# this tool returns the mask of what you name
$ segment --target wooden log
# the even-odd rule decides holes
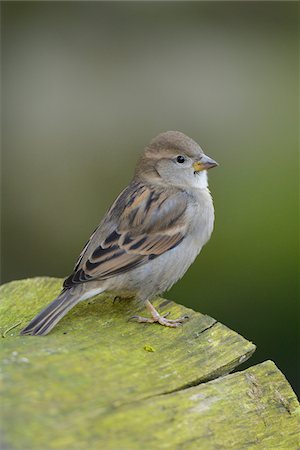
[[[108,449],[165,449],[270,448],[277,442],[277,448],[297,449],[298,402],[288,383],[272,362],[267,362],[240,373],[226,375],[242,362],[249,358],[255,349],[254,345],[216,320],[159,297],[153,304],[163,313],[170,311],[170,318],[189,313],[190,320],[180,328],[173,329],[151,324],[140,324],[128,321],[129,317],[137,313],[144,313],[133,300],[114,301],[114,295],[101,295],[78,305],[65,317],[49,335],[41,337],[20,336],[19,331],[40,309],[54,298],[60,290],[61,280],[50,278],[36,278],[8,283],[0,288],[0,308],[2,343],[2,395],[1,421],[3,448],[12,450],[59,449],[63,450]]]

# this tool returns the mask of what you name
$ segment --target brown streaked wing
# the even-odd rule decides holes
[[[109,235],[105,236],[101,243],[96,248],[90,249],[88,245],[84,252],[89,251],[90,255],[65,282],[64,286],[69,287],[74,284],[95,279],[106,279],[125,272],[137,267],[175,247],[183,240],[186,230],[185,213],[187,205],[187,195],[183,192],[168,193],[164,190],[154,192],[150,187],[139,184],[136,189],[128,193],[126,200],[120,196],[107,214],[113,216],[118,213],[118,225],[114,227]],[[118,204],[118,200],[124,204]],[[80,276],[76,275],[80,270]]]

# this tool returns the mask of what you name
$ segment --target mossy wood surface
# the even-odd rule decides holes
[[[163,313],[170,311],[170,318],[186,314],[191,318],[181,328],[173,329],[151,324],[138,324],[127,319],[135,314],[146,314],[135,302],[127,299],[114,301],[114,296],[101,295],[78,305],[65,317],[49,335],[42,337],[19,336],[19,331],[36,313],[59,293],[62,280],[47,278],[37,278],[8,283],[0,288],[1,340],[1,370],[2,374],[1,428],[2,448],[10,450],[60,449],[64,450],[109,449],[122,450],[141,449],[220,449],[224,448],[247,449],[298,449],[299,409],[295,395],[284,377],[272,362],[266,362],[242,372],[225,376],[254,353],[255,345],[211,318],[164,299],[157,299],[153,304]]]

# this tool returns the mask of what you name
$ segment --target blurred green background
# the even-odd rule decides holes
[[[168,297],[216,318],[256,343],[259,349],[248,365],[270,358],[274,360],[295,388],[300,379],[297,373],[299,347],[298,322],[298,109],[298,3],[283,2],[2,2],[2,80],[3,84],[2,197],[2,281],[41,275],[63,277],[68,275],[84,243],[114,199],[131,178],[136,160],[144,146],[158,133],[169,129],[182,131],[198,141],[207,154],[219,161],[220,167],[210,172],[210,187],[214,197],[216,220],[214,236],[184,278],[168,293]]]

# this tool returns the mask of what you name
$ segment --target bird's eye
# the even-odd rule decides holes
[[[176,157],[176,159],[178,163],[184,163],[185,161],[185,160],[184,156],[180,155]]]

